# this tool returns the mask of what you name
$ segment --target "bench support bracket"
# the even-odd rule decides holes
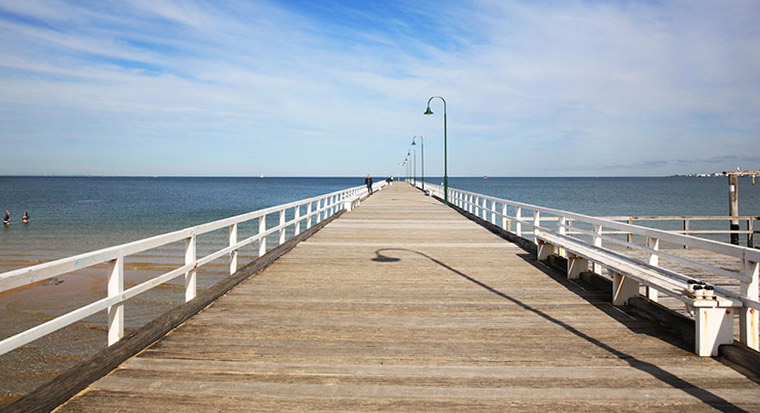
[[[696,353],[700,356],[717,356],[719,346],[723,344],[733,344],[733,309],[729,308],[719,308],[699,307],[698,300],[695,303],[695,331]]]
[[[539,239],[537,247],[537,259],[540,261],[544,261],[548,260],[550,256],[554,255],[555,248],[553,244],[547,243]]]
[[[629,299],[638,295],[640,287],[639,283],[633,279],[613,271],[611,271],[613,285],[612,287],[613,305],[618,306],[626,305]]]
[[[589,267],[589,261],[583,258],[573,255],[569,255],[567,261],[567,275],[568,279],[579,279],[582,272],[588,271]]]

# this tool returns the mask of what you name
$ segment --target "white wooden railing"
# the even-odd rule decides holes
[[[0,273],[0,292],[26,286],[69,273],[102,264],[106,264],[107,290],[106,297],[0,341],[0,356],[28,343],[106,309],[108,317],[108,346],[112,345],[124,336],[124,301],[183,275],[185,283],[185,302],[195,299],[196,294],[196,271],[202,266],[228,255],[230,260],[229,273],[236,273],[238,266],[238,251],[245,247],[258,242],[258,256],[263,256],[270,247],[266,242],[277,234],[278,245],[284,243],[290,234],[291,238],[300,234],[302,227],[307,229],[344,209],[351,210],[363,198],[367,196],[368,190],[364,185],[263,209],[232,217],[116,246],[11,271]],[[125,257],[181,241],[184,241],[184,265],[128,289],[124,288]],[[226,228],[229,233],[229,245],[203,257],[197,257],[197,236]],[[244,223],[255,224],[259,230],[252,236],[239,240],[238,226]],[[267,228],[267,219],[270,215],[277,218],[277,225]],[[385,185],[384,181],[373,184],[373,190],[379,190]]]
[[[664,268],[660,258],[716,275],[739,281],[739,292],[714,286],[715,292],[740,301],[742,306],[738,310],[740,317],[740,340],[749,347],[758,350],[758,333],[760,306],[758,295],[760,283],[760,250],[720,242],[688,235],[550,208],[542,207],[452,188],[449,188],[449,203],[499,227],[512,234],[530,240],[538,244],[541,234],[552,234],[554,239],[569,239],[577,248],[578,242],[584,242],[590,249],[602,249],[621,254],[621,249],[642,251],[646,257],[646,261],[631,257],[633,261],[639,262],[642,267],[655,267],[665,269],[671,277],[685,284],[694,278],[678,273],[677,268]],[[694,248],[737,259],[740,264],[739,272],[718,267],[709,261],[680,256],[668,251],[664,244],[674,248]],[[443,187],[426,183],[426,190],[433,195],[443,199]],[[649,290],[644,293],[652,300],[657,301],[657,290]],[[602,266],[593,262],[591,270],[600,275]],[[556,250],[559,255],[564,255],[561,243]],[[633,242],[633,238],[645,241],[640,244]],[[619,236],[621,234],[633,234],[631,238]],[[691,257],[701,257],[698,253]]]

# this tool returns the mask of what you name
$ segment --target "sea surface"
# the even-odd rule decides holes
[[[0,262],[8,254],[30,253],[43,260],[58,258],[140,239],[263,208],[363,184],[363,177],[312,178],[118,177],[0,177],[0,212],[11,210],[13,225],[0,227]],[[450,186],[507,199],[597,216],[728,215],[728,185],[726,177],[640,177],[552,178],[450,177]],[[760,182],[755,187],[749,177],[743,177],[739,184],[740,215],[760,215]],[[21,216],[27,210],[31,217],[30,224],[21,224]],[[440,184],[441,177],[428,177],[426,182]]]
[[[12,225],[0,227],[0,272],[124,243],[268,207],[364,184],[364,177],[313,178],[89,177],[0,177],[0,212],[12,211]],[[728,215],[728,183],[725,177],[695,178],[662,177],[644,178],[479,178],[451,177],[449,186],[512,200],[597,216],[698,215]],[[106,316],[102,312],[0,357],[0,406],[54,377],[105,346]],[[100,264],[29,288],[0,293],[0,340],[106,296],[105,267]],[[127,333],[182,302],[184,298],[183,281],[180,277],[127,301],[125,308]],[[170,245],[129,257],[126,261],[125,284],[129,287],[182,265],[183,245]],[[760,216],[760,184],[753,186],[750,178],[742,178],[739,185],[740,214]],[[229,274],[229,260],[225,257],[201,268],[198,273],[198,290],[208,288]],[[199,237],[199,257],[225,246],[227,230],[220,230],[204,244]],[[256,244],[240,253],[240,266],[256,257]],[[27,210],[32,218],[28,224],[22,224],[21,215]],[[247,231],[256,232],[252,222],[249,229],[241,226],[241,240]],[[428,177],[427,182],[441,184],[441,177]],[[727,222],[718,222],[713,227],[726,228]],[[676,230],[681,223],[672,222],[668,224]]]

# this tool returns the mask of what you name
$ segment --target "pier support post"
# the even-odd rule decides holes
[[[720,345],[733,343],[733,315],[731,308],[715,308],[713,302],[706,303],[711,307],[700,307],[700,301],[708,301],[706,300],[695,300],[694,304],[695,310],[695,341],[696,347],[695,352],[700,356],[717,356]]]
[[[124,335],[124,310],[123,301],[119,303],[109,306],[107,310],[108,320],[108,346],[112,345],[119,341]],[[107,283],[108,297],[112,297],[122,295],[124,288],[124,258],[120,257],[108,262],[108,279]]]
[[[757,310],[746,307],[739,309],[740,319],[740,341],[749,347],[760,352],[760,346],[758,339],[760,318]],[[758,291],[760,275],[760,263],[750,261],[745,259],[742,263],[743,272],[745,279],[741,281],[740,288],[740,294],[749,299],[758,301]]]
[[[627,305],[629,299],[639,294],[640,287],[639,283],[632,279],[616,272],[610,270],[613,283],[612,289],[613,305],[618,306]]]
[[[196,234],[193,233],[190,237],[185,240],[185,264],[188,265],[194,264],[194,267],[189,271],[185,273],[185,301],[188,302],[195,298],[196,294],[197,279],[196,275],[197,271],[196,256]]]
[[[230,247],[234,248],[237,244],[238,240],[238,223],[232,224],[229,228],[229,243]],[[238,253],[237,249],[233,249],[230,253],[230,275],[234,274],[237,270],[238,262]]]
[[[729,215],[736,218],[739,214],[738,207],[738,176],[736,173],[728,174],[729,186]],[[739,234],[732,231],[739,231],[740,228],[738,219],[732,219],[730,223],[730,229],[732,232],[730,235],[730,242],[735,245],[739,245]]]
[[[579,279],[581,272],[588,271],[589,267],[589,261],[581,257],[573,255],[569,255],[567,259],[567,275],[568,279]]]

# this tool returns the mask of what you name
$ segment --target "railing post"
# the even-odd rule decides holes
[[[235,248],[238,241],[238,224],[236,223],[229,226],[229,243],[230,247]],[[237,249],[233,249],[230,253],[230,275],[234,274],[237,270],[238,260],[238,253]]]
[[[321,198],[317,200],[316,207],[316,221],[317,225],[321,221],[322,211],[324,203],[324,198]]]
[[[108,345],[110,346],[119,341],[124,335],[124,310],[123,301],[119,303],[109,306],[107,310],[108,318]],[[107,285],[107,289],[108,297],[120,296],[123,292],[124,288],[124,258],[120,257],[108,262]]]
[[[758,339],[759,330],[758,325],[760,318],[757,310],[746,307],[740,308],[740,341],[749,347],[757,351],[760,350]],[[760,276],[760,263],[751,261],[744,259],[742,262],[742,271],[744,278],[740,284],[740,294],[749,299],[757,301],[759,296],[758,291]]]
[[[185,301],[188,302],[193,299],[196,295],[197,278],[196,275],[197,271],[196,256],[196,245],[197,241],[196,234],[193,233],[190,237],[185,239],[185,265],[190,265],[195,264],[194,267],[185,273]]]
[[[558,222],[558,233],[562,236],[566,235],[567,231],[566,230],[567,218],[564,216],[560,216]],[[558,249],[558,255],[562,257],[567,258],[567,256],[564,248],[560,247]]]
[[[294,237],[299,235],[301,231],[300,230],[301,225],[300,220],[301,205],[297,205],[295,208],[294,213],[294,219],[295,223],[294,232]]]
[[[533,228],[534,242],[537,246],[539,242],[538,239],[538,235],[540,223],[540,211],[536,210],[534,210],[533,223]]]
[[[747,220],[747,227],[748,231],[747,236],[747,246],[750,248],[754,248],[753,240],[754,236],[753,237],[754,231],[754,218],[750,216]]]
[[[279,224],[281,228],[280,231],[279,241],[279,245],[280,245],[284,244],[286,236],[286,229],[284,226],[286,218],[286,211],[287,210],[283,209],[280,211],[279,220]]]
[[[469,194],[468,197],[469,198],[468,203],[468,211],[471,215],[473,213],[474,209],[473,200],[474,196],[471,194]]]
[[[310,201],[307,206],[306,217],[307,215],[306,224],[306,229],[309,229],[312,225],[312,223],[313,201]]]
[[[502,202],[502,229],[508,232],[510,231],[509,225],[509,221],[507,217],[507,204],[506,202]]]
[[[259,216],[259,223],[258,234],[260,234],[259,241],[259,251],[258,256],[260,257],[266,254],[267,249],[267,245],[266,235],[260,235],[266,233],[266,215]]]
[[[592,241],[594,246],[600,248],[603,246],[603,242],[602,235],[603,227],[598,224],[594,224],[594,233]],[[595,262],[592,265],[592,271],[597,274],[601,275],[601,265]]]
[[[491,223],[495,225],[496,225],[496,201],[492,199],[491,202]]]
[[[516,212],[515,216],[516,222],[516,235],[519,237],[523,236],[522,235],[522,224],[521,219],[522,221],[522,216],[521,211],[522,213],[522,207],[520,206],[516,206]]]
[[[659,256],[656,251],[659,251],[660,241],[658,238],[651,237],[647,237],[647,247],[651,249],[648,253],[647,264],[654,266],[659,266]],[[658,302],[658,291],[648,286],[646,291],[647,295],[647,298],[654,302]]]
[[[690,220],[687,218],[686,217],[683,221],[683,234],[687,236],[690,231]],[[687,250],[688,246],[684,244],[683,248]]]
[[[633,233],[631,232],[630,231],[627,235],[627,239],[628,243],[633,243]],[[628,219],[628,224],[633,225],[633,219],[634,218],[630,217]],[[630,246],[626,248],[631,248]]]

